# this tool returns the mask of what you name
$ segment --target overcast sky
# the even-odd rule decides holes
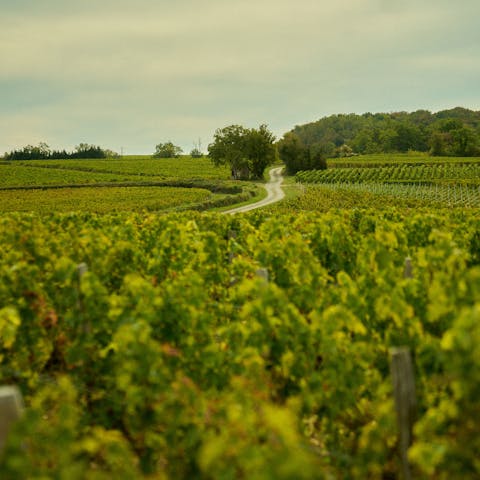
[[[205,150],[216,129],[235,123],[251,127],[265,122],[278,137],[295,126],[333,113],[411,111],[422,108],[434,111],[459,106],[480,110],[480,0],[213,0],[0,0],[0,152],[44,141],[54,148],[72,148],[82,141],[129,154],[153,152],[157,143],[171,140],[189,152],[199,137]]]

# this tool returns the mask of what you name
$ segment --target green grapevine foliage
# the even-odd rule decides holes
[[[333,168],[325,170],[314,170],[298,172],[296,176],[297,181],[305,183],[359,183],[374,182],[378,183],[401,182],[414,182],[418,183],[422,182],[435,181],[464,180],[480,182],[480,164],[474,164],[463,166],[459,166],[454,164],[438,165],[422,165],[414,166],[402,164],[402,165],[385,167],[369,168]]]
[[[0,384],[17,384],[25,395],[26,413],[13,429],[0,462],[1,478],[159,478],[249,478],[268,479],[391,478],[398,470],[396,424],[388,365],[388,348],[405,344],[413,351],[419,406],[410,456],[416,478],[479,478],[477,430],[480,361],[477,346],[480,339],[480,223],[478,210],[412,210],[388,208],[381,210],[332,210],[321,215],[315,212],[257,213],[234,217],[190,212],[165,215],[126,213],[101,216],[89,213],[53,214],[5,214],[0,217]],[[404,274],[406,257],[411,258],[412,275]],[[267,280],[259,268],[268,270]]]

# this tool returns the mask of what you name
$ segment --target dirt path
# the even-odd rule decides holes
[[[277,167],[270,170],[270,180],[264,186],[267,191],[267,197],[255,203],[250,204],[225,211],[224,213],[229,214],[233,214],[242,212],[246,212],[252,210],[263,207],[270,204],[277,202],[284,198],[285,194],[281,186],[283,181],[283,177],[281,173],[283,167]]]

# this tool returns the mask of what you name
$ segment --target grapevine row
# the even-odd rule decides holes
[[[335,183],[329,184],[327,183],[320,186],[326,191],[334,192],[335,194],[364,193],[381,196],[391,196],[400,199],[412,199],[427,203],[433,206],[460,207],[469,207],[478,208],[480,205],[480,186],[457,185],[443,184],[409,184],[387,183],[362,183],[358,184],[344,183]]]
[[[391,346],[406,345],[413,351],[419,413],[411,455],[415,478],[478,478],[478,407],[480,319],[480,225],[478,211],[356,210],[321,214],[224,216],[192,213],[165,215],[122,214],[101,216],[84,213],[61,215],[6,214],[0,217],[0,383],[18,385],[26,400],[26,411],[10,435],[0,462],[1,478],[176,478],[264,478],[268,479],[393,478],[398,470],[395,421],[387,352]]]
[[[396,181],[400,182],[407,181],[423,182],[441,180],[473,180],[480,181],[480,165],[474,164],[463,166],[459,166],[452,164],[444,165],[420,165],[416,166],[402,165],[374,168],[338,168],[323,170],[315,170],[298,172],[296,175],[296,180],[303,183],[353,183],[376,182],[380,183]]]

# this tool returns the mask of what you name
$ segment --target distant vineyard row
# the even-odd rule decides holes
[[[480,157],[434,157],[424,154],[412,152],[407,154],[383,154],[361,155],[352,157],[338,158],[330,158],[327,162],[329,168],[351,168],[364,167],[368,168],[375,167],[390,166],[404,164],[412,166],[425,165],[459,165],[480,164]]]
[[[55,169],[66,171],[74,171],[89,172],[93,178],[98,174],[130,175],[153,177],[161,179],[230,179],[230,171],[225,166],[215,167],[209,159],[184,157],[172,159],[154,159],[142,156],[136,157],[132,156],[125,158],[102,160],[43,160],[24,162],[17,162],[13,168],[23,167],[36,168],[36,175],[42,175],[38,167]],[[43,176],[48,176],[50,171],[43,172]],[[2,170],[0,165],[0,179]]]
[[[304,211],[327,212],[332,209],[361,209],[374,207],[380,209],[391,207],[396,207],[400,209],[428,208],[436,211],[449,208],[461,208],[468,207],[478,211],[480,204],[480,193],[478,189],[461,186],[390,184],[296,184],[299,195],[268,207],[268,212],[272,214],[287,213],[296,213]]]
[[[125,185],[109,184],[89,186],[66,186],[34,188],[19,188],[4,190],[0,189],[0,213],[9,212],[27,212],[50,213],[79,211],[83,212],[106,213],[128,211],[134,212],[176,210],[184,209],[203,210],[230,205],[249,200],[258,193],[256,188],[243,185],[234,186],[228,183],[217,185],[199,183],[197,188],[195,183],[189,184],[185,182],[169,186],[160,184],[141,185],[134,183]]]
[[[402,164],[404,165],[376,168],[338,168],[323,170],[314,170],[298,172],[295,177],[297,181],[304,183],[354,183],[375,182],[379,183],[386,182],[423,182],[441,180],[464,180],[475,181],[480,184],[480,164],[474,164],[463,166],[453,164],[435,165],[425,165],[413,166]]]

